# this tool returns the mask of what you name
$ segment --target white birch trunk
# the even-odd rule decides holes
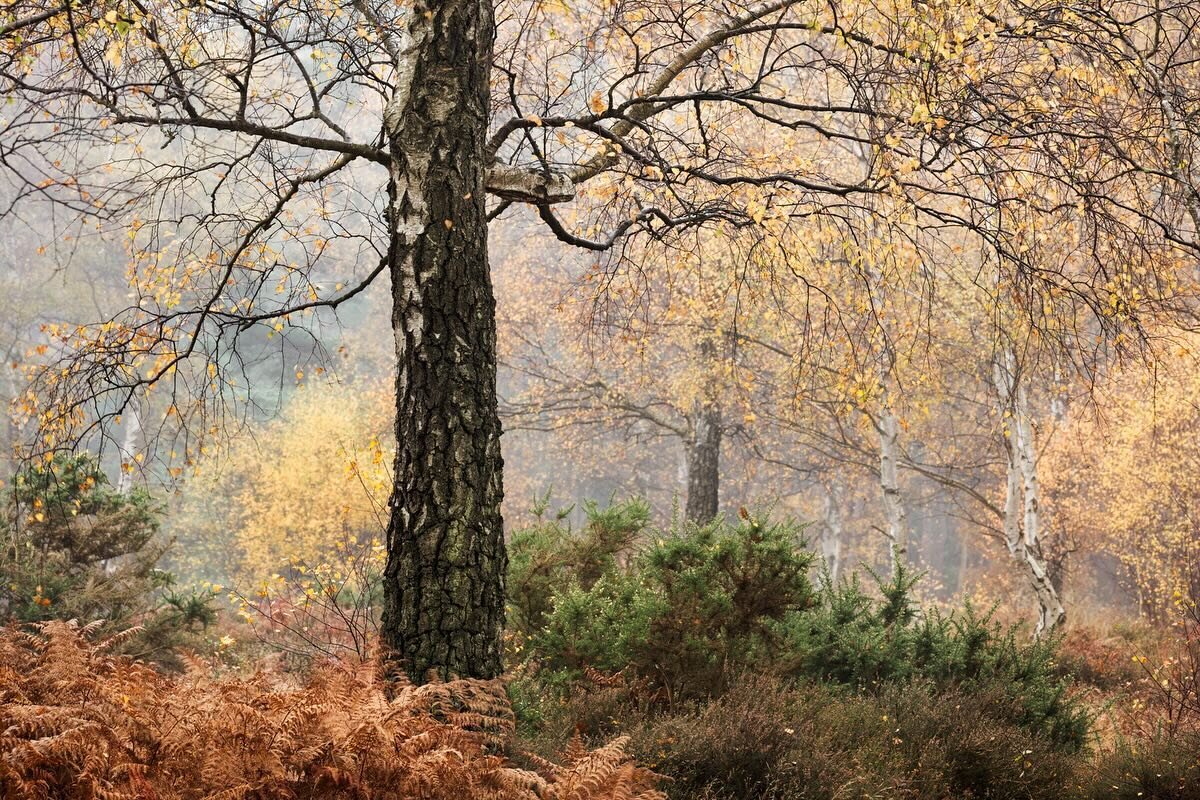
[[[1023,500],[1023,554],[1039,604],[1039,614],[1035,634],[1039,636],[1062,624],[1065,620],[1065,612],[1058,593],[1051,580],[1041,549],[1040,483],[1038,477],[1036,441],[1024,383],[1018,383],[1016,394],[1017,443],[1021,468]]]
[[[898,479],[898,452],[899,422],[892,410],[886,387],[878,424],[880,460],[879,464],[880,482],[886,521],[885,535],[889,542],[891,573],[895,574],[898,562],[904,559],[907,551],[908,526],[907,513]]]
[[[1005,543],[1011,555],[1017,559],[1021,559],[1021,516],[1022,494],[1021,473],[1016,438],[1014,414],[1014,395],[1011,352],[1006,350],[1003,362],[999,356],[993,361],[993,378],[1000,405],[1002,434],[1006,453],[1006,478],[1003,527]]]
[[[1040,485],[1038,480],[1036,452],[1032,422],[1029,412],[1027,394],[1024,382],[1017,382],[1014,402],[1015,441],[1021,477],[1023,504],[1023,543],[1026,549],[1038,547],[1040,534]]]
[[[821,553],[831,580],[837,582],[841,562],[840,557],[843,534],[843,525],[837,487],[828,485],[825,489],[824,504],[824,524],[821,529],[820,542]]]
[[[892,574],[896,574],[898,563],[906,557],[908,542],[908,527],[907,512],[899,482],[899,421],[894,412],[891,390],[893,365],[895,361],[895,353],[881,321],[882,350],[879,355],[880,407],[877,425],[879,441],[879,479],[885,515],[885,533],[889,547],[889,562]],[[885,304],[881,273],[872,267],[867,275],[869,293],[878,314],[884,314]]]
[[[126,495],[133,489],[134,472],[138,464],[137,457],[142,436],[141,401],[135,397],[130,400],[122,416],[123,429],[123,435],[119,450],[120,463],[117,487],[118,494]]]
[[[1004,532],[1009,550],[1026,572],[1038,602],[1038,617],[1034,635],[1039,637],[1065,622],[1065,610],[1050,577],[1040,544],[1040,485],[1038,477],[1035,434],[1025,386],[1015,366],[1016,359],[1011,349],[1007,348],[993,364],[997,392],[1003,414],[1002,421],[1007,457]]]

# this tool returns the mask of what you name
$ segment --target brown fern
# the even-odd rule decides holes
[[[320,668],[301,686],[266,668],[246,677],[217,677],[200,659],[190,659],[186,673],[172,678],[107,652],[121,637],[92,644],[89,629],[54,621],[32,632],[11,628],[0,631],[0,796],[7,798],[182,800],[231,800],[235,798],[419,798],[423,800],[660,800],[652,773],[634,766],[625,755],[623,739],[591,752],[575,741],[569,745],[561,764],[540,761],[538,773],[519,769],[501,755],[510,741],[515,720],[500,682],[460,680],[422,685],[381,681],[377,664],[331,663]]]

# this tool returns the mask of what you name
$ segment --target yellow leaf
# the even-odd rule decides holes
[[[119,69],[123,62],[123,46],[121,42],[117,41],[113,41],[106,49],[104,55],[105,60],[109,62],[113,67]]]

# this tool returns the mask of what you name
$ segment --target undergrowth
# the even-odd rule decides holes
[[[823,579],[815,590],[810,581],[812,554],[805,549],[801,526],[746,515],[734,526],[719,520],[703,526],[685,524],[663,532],[650,529],[642,505],[636,502],[603,509],[587,506],[587,524],[576,533],[554,519],[513,537],[510,577],[515,639],[510,655],[519,678],[512,685],[522,719],[534,725],[548,710],[547,698],[568,696],[581,685],[616,679],[635,703],[668,711],[683,703],[718,697],[745,674],[768,674],[871,694],[906,685],[928,693],[988,696],[991,715],[1042,737],[1047,746],[1070,753],[1085,747],[1091,721],[1055,664],[1058,640],[1031,641],[1025,632],[1003,626],[968,606],[951,614],[917,608],[911,597],[917,577],[901,565],[894,576],[865,585],[856,577],[839,582]]]
[[[381,681],[370,663],[325,662],[301,684],[290,684],[263,670],[249,677],[215,676],[204,664],[194,661],[183,675],[167,676],[143,664],[107,654],[122,636],[92,643],[87,629],[58,621],[41,624],[34,633],[9,627],[0,632],[0,795],[14,799],[155,798],[169,800],[253,798],[404,798],[474,800],[589,800],[657,800],[653,775],[625,757],[626,738],[618,738],[592,751],[574,740],[556,762],[533,758],[523,770],[505,757],[514,718],[500,682],[463,680],[419,686]]]
[[[161,540],[159,528],[165,508],[143,488],[121,491],[109,483],[96,458],[86,454],[58,455],[46,464],[27,466],[15,475],[10,489],[0,494],[0,621],[26,623],[71,619],[98,621],[108,635],[135,627],[138,631],[121,639],[122,652],[178,667],[178,649],[198,646],[217,615],[212,591],[177,586],[174,575],[157,567],[169,544]]]
[[[183,669],[173,674],[120,656],[143,632],[112,633],[114,620],[86,625],[19,617],[0,633],[0,798],[148,798],[162,800],[237,798],[367,798],[605,800],[805,800],[821,798],[1052,800],[1194,800],[1200,797],[1200,616],[1192,600],[1177,599],[1179,622],[1170,632],[1118,634],[1119,644],[1080,633],[1037,641],[968,605],[949,611],[919,608],[911,597],[916,577],[902,568],[889,579],[816,580],[801,526],[745,516],[737,522],[653,528],[646,505],[637,501],[605,507],[585,504],[586,525],[574,531],[559,514],[511,537],[506,680],[414,684],[384,676],[373,660],[329,654],[375,651],[372,631],[357,631],[358,649],[315,646],[311,637],[330,633],[310,611],[291,647],[308,646],[299,672],[279,660],[246,660],[253,673],[222,672],[193,656],[175,660]],[[1111,726],[1119,704],[1136,723]],[[317,591],[326,598],[338,612],[342,595]],[[44,609],[71,609],[67,596]],[[263,616],[276,628],[292,618]]]

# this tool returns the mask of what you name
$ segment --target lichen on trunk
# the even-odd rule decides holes
[[[496,398],[495,306],[488,264],[485,182],[488,95],[494,24],[489,0],[420,1],[409,10],[393,95],[383,117],[392,159],[390,192],[392,319],[397,361],[395,486],[391,503],[381,636],[385,650],[412,679],[421,680],[429,675],[491,678],[500,673],[506,560],[500,512],[502,494],[500,428]]]

